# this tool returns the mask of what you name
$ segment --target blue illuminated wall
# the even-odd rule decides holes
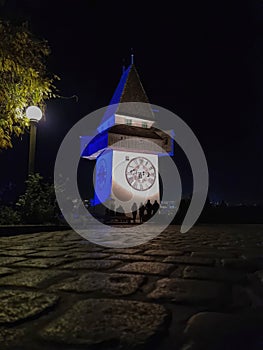
[[[90,141],[83,136],[81,138],[81,155],[82,157],[86,157],[91,155],[95,153],[99,150],[106,148],[108,145],[108,132],[104,132],[100,134],[97,134],[94,138],[93,136],[91,141]],[[87,141],[88,145],[83,147],[82,148],[82,144],[85,145],[85,141]]]
[[[96,163],[95,173],[96,175],[95,184],[95,188],[94,205],[98,204],[103,203],[109,199],[111,194],[112,182],[112,164],[113,152],[112,150],[108,150],[106,151],[105,151],[97,158]]]

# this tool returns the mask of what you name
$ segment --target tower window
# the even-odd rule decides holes
[[[126,119],[126,125],[132,126],[130,125],[132,125],[132,120],[130,119]]]
[[[143,128],[147,128],[147,126],[148,126],[146,122],[142,122],[142,126]]]

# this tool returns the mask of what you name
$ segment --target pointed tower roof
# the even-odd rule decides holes
[[[109,109],[112,113],[135,117],[150,120],[154,120],[154,115],[150,104],[147,96],[141,82],[137,71],[133,62],[123,73],[120,80],[118,85],[110,102]],[[121,105],[126,102],[141,102],[145,104],[139,104],[127,105],[128,104]],[[110,105],[118,104],[113,112],[110,107]],[[103,117],[104,121],[106,116]]]

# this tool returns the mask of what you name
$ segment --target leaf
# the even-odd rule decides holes
[[[53,83],[54,80],[59,80],[59,77],[50,75],[47,71],[46,66],[46,59],[50,52],[47,41],[40,40],[34,37],[32,33],[28,30],[28,25],[24,23],[20,26],[15,26],[6,21],[0,20],[0,116],[0,149],[12,147],[12,135],[19,136],[24,133],[29,124],[29,120],[25,117],[25,111],[27,106],[34,104],[38,105],[44,112],[45,108],[45,101],[53,97],[57,97]]]

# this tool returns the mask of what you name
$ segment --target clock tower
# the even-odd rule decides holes
[[[121,78],[109,105],[97,130],[97,134],[87,145],[88,136],[81,136],[81,156],[88,159],[96,159],[96,165],[94,173],[95,177],[95,195],[93,203],[96,205],[103,203],[110,207],[112,206],[116,209],[121,207],[126,214],[131,213],[131,208],[134,202],[139,206],[149,200],[153,203],[156,199],[160,204],[160,194],[158,164],[158,156],[163,155],[172,154],[173,149],[173,145],[171,137],[156,127],[156,120],[155,113],[152,109],[137,72],[132,58],[132,62],[130,66],[124,70]]]

